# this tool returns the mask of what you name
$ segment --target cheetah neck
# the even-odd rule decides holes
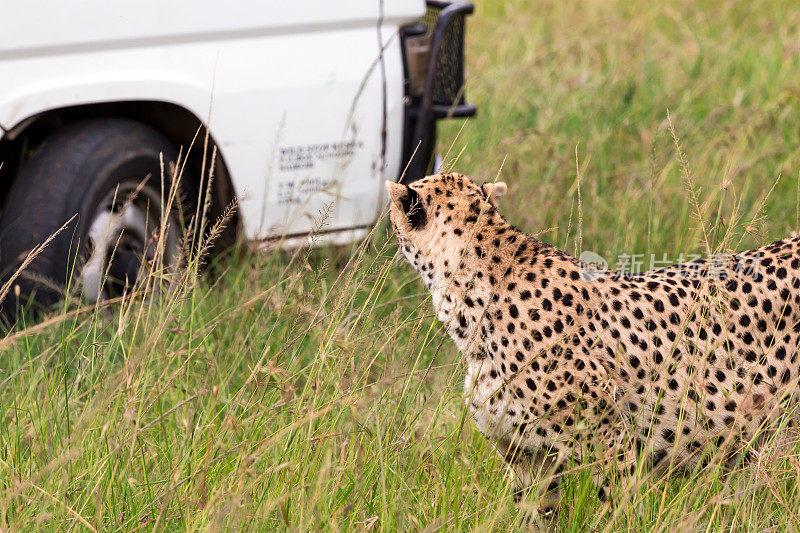
[[[501,308],[507,308],[510,301],[518,299],[519,287],[523,287],[532,274],[539,280],[553,276],[557,278],[559,269],[576,268],[574,260],[559,250],[519,231],[497,215],[466,238],[456,242],[449,234],[438,234],[431,240],[430,249],[438,253],[412,255],[409,259],[421,276],[432,296],[432,302],[438,318],[444,323],[451,337],[467,359],[484,357],[485,345],[494,335],[496,317]],[[532,290],[528,294],[527,308],[542,309],[541,292]]]

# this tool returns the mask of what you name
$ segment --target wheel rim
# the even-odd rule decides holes
[[[162,208],[161,195],[147,185],[141,186],[136,182],[124,181],[114,190],[110,191],[99,205],[89,224],[86,259],[81,270],[81,287],[84,300],[93,303],[121,294],[127,287],[140,285],[147,277],[159,247],[160,219]],[[179,248],[179,233],[171,215],[166,225],[162,264],[165,271],[175,270]]]

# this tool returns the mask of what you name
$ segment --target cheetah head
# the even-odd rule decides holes
[[[462,249],[464,244],[457,242],[470,239],[477,224],[484,223],[499,215],[496,210],[497,199],[507,191],[506,183],[500,182],[490,182],[479,185],[463,175],[453,173],[428,176],[409,185],[387,181],[385,185],[390,196],[390,220],[406,257],[414,264],[412,257],[421,255],[427,259],[434,251],[451,248]]]

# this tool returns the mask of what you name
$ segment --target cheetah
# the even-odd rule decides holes
[[[740,461],[794,408],[800,372],[797,347],[800,337],[800,238],[794,237],[751,250],[629,275],[588,265],[553,246],[528,235],[509,224],[498,211],[498,198],[508,190],[503,182],[479,184],[456,173],[430,176],[408,185],[386,181],[390,202],[390,219],[403,255],[419,274],[431,294],[437,318],[443,323],[466,363],[465,400],[474,424],[494,445],[513,472],[515,501],[539,489],[540,506],[557,508],[559,474],[567,459],[579,464],[587,457],[609,466],[625,486],[639,465],[669,473],[693,468],[709,458],[708,448],[729,451],[715,456]],[[613,502],[608,474],[595,474],[600,499]]]

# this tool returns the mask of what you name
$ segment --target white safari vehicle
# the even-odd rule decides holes
[[[217,153],[210,216],[218,216],[234,198],[239,206],[231,227],[249,241],[302,236],[311,232],[319,212],[328,211],[320,238],[341,241],[362,237],[381,211],[385,179],[412,180],[426,173],[432,163],[437,119],[472,116],[476,110],[464,98],[463,44],[466,18],[473,10],[471,3],[415,0],[290,0],[235,0],[221,4],[203,1],[189,3],[159,0],[79,1],[28,0],[6,4],[0,18],[0,239],[0,273],[6,281],[19,267],[30,250],[71,221],[14,282],[20,287],[17,302],[52,305],[69,285],[89,301],[105,298],[139,277],[164,211],[162,169],[180,158],[200,133],[186,160],[181,183],[184,213],[170,212],[170,218],[194,213],[204,167],[212,149]],[[177,231],[163,237],[169,246],[179,247]],[[210,150],[202,149],[206,128],[210,133]]]

